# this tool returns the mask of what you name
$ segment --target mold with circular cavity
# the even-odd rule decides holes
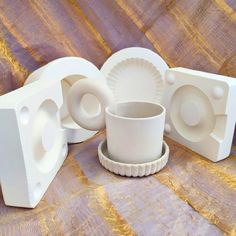
[[[208,97],[199,89],[193,86],[189,85],[185,85],[176,90],[171,100],[170,105],[170,117],[173,125],[178,133],[186,139],[192,142],[199,142],[208,136],[214,129],[216,120],[214,112],[212,106]]]
[[[197,103],[193,101],[186,101],[181,105],[180,109],[180,113],[182,118],[186,125],[190,126],[194,126],[198,125],[201,121],[202,118],[202,114],[200,109]]]
[[[71,117],[68,110],[67,105],[67,95],[72,85],[81,79],[85,79],[87,77],[80,75],[71,75],[66,77],[62,80],[63,104],[60,110],[60,114],[62,122],[62,126],[66,128],[75,127],[75,123]],[[91,94],[86,94],[83,98],[81,102],[83,109],[90,115],[98,114],[101,109],[100,103],[99,102],[96,97]],[[82,128],[81,127],[76,124],[77,129],[78,128]]]
[[[57,136],[58,134],[58,127],[56,123],[52,120],[49,120],[45,125],[43,128],[42,133],[42,145],[45,151],[50,151],[54,144]]]
[[[81,104],[86,113],[91,116],[95,116],[99,114],[101,111],[101,105],[99,101],[96,96],[93,95],[88,93],[89,94],[85,94],[81,100]]]
[[[35,71],[29,76],[25,82],[25,85],[41,79],[50,80],[54,80],[61,81],[61,85],[63,94],[63,104],[60,110],[60,114],[62,126],[66,131],[66,134],[68,143],[76,143],[84,141],[93,136],[98,131],[89,131],[79,126],[74,122],[69,113],[67,109],[67,95],[70,88],[74,83],[81,79],[88,78],[95,78],[99,80],[104,80],[104,76],[97,67],[90,62],[82,58],[78,57],[64,57],[52,61]]]
[[[60,128],[61,130],[58,114],[58,108],[54,101],[50,100],[45,100],[40,106],[35,116],[36,117],[33,124],[32,135],[33,146],[34,160],[36,166],[41,172],[46,173],[52,170],[59,157],[59,153],[61,149],[61,140]]]

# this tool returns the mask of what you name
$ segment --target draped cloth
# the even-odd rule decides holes
[[[70,145],[68,157],[37,208],[32,210],[6,207],[0,194],[0,235],[158,235],[211,235],[236,234],[236,146],[232,146],[232,153],[229,158],[218,163],[213,163],[171,140],[165,137],[171,152],[168,164],[160,173],[144,178],[126,178],[114,175],[102,168],[98,161],[97,146],[105,137],[105,133],[101,132],[93,138],[81,144]],[[0,94],[6,93],[23,85],[25,79],[31,72],[50,61],[59,57],[70,56],[84,57],[100,67],[113,52],[126,47],[135,46],[145,47],[157,52],[172,67],[184,67],[236,77],[236,0],[92,0],[54,0],[50,1],[42,0],[8,1],[0,0]]]

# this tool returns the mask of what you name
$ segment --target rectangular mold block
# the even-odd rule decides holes
[[[5,204],[11,206],[34,208],[42,198],[48,187],[51,182],[60,168],[67,155],[67,142],[64,130],[60,127],[59,110],[63,101],[60,81],[48,81],[42,80],[18,89],[0,97],[0,130],[1,134],[0,139],[0,173],[1,185]],[[53,143],[53,147],[49,150],[44,150],[42,144],[43,130],[39,129],[49,122],[52,114],[54,120],[50,123],[55,124],[57,136]],[[50,164],[49,168],[43,168],[47,166],[47,160]],[[54,160],[50,163],[50,158]],[[51,138],[45,137],[46,140]],[[51,110],[50,106],[54,107]]]
[[[232,144],[236,118],[236,79],[230,77],[198,71],[182,68],[173,68],[166,71],[165,80],[166,78],[165,92],[163,97],[162,104],[166,107],[167,111],[165,130],[165,134],[169,137],[214,162],[219,161],[229,156]],[[205,131],[212,125],[208,133]],[[192,108],[196,105],[196,109]],[[200,132],[202,128],[202,133]]]

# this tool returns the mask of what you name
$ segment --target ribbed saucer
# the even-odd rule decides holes
[[[133,177],[141,177],[150,175],[156,173],[162,169],[164,168],[167,163],[169,155],[169,148],[165,141],[163,141],[163,152],[162,156],[151,162],[144,163],[140,164],[130,164],[117,162],[110,159],[108,154],[107,147],[107,141],[105,140],[99,144],[98,148],[98,152],[99,160],[102,166],[111,172],[122,176]]]

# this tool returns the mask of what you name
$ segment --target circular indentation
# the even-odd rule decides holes
[[[29,124],[28,123],[30,119],[30,115],[29,108],[25,106],[22,108],[21,107],[20,114],[20,120],[23,125]]]
[[[90,131],[86,130],[82,128],[74,121],[69,113],[67,103],[67,99],[68,93],[73,84],[77,82],[82,79],[84,79],[87,77],[80,75],[70,75],[63,79],[61,83],[62,83],[63,99],[63,104],[60,110],[60,115],[63,128],[64,126],[67,130],[71,128],[68,127],[74,127],[75,131],[77,135],[82,132],[83,134],[84,132],[84,137],[78,138],[74,136],[72,137],[66,137],[68,138],[68,142],[73,142],[71,143],[82,141],[85,137],[86,134],[90,138],[94,133]],[[100,113],[101,111],[101,106],[98,100],[94,95],[90,94],[85,94],[81,100],[81,108],[85,111],[88,116],[94,116]],[[75,139],[76,141],[73,140]]]
[[[192,101],[186,101],[181,105],[180,112],[182,118],[186,125],[193,126],[195,126],[199,124],[201,120],[201,111],[196,103]]]
[[[87,93],[89,94],[85,94],[81,100],[81,104],[83,108],[86,112],[87,114],[91,116],[95,116],[99,114],[101,111],[101,105],[99,101],[95,95]]]
[[[166,79],[169,84],[174,84],[175,80],[175,75],[172,73],[170,73],[168,74]]]
[[[213,97],[217,99],[221,99],[224,95],[224,89],[222,87],[218,86],[216,86],[215,88],[214,86],[213,93]]]
[[[166,122],[164,129],[167,134],[171,133],[171,126],[167,123]]]
[[[110,90],[106,84],[98,80],[94,79],[86,79],[79,81],[72,86],[68,95],[68,107],[70,114],[74,121],[84,128],[90,130],[97,130],[105,128],[105,111],[104,111],[106,107],[113,103],[113,96]],[[91,95],[92,94],[101,102],[101,110],[98,114],[92,115],[87,112],[82,104],[81,100],[87,95]]]
[[[42,188],[40,183],[37,183],[33,191],[33,196],[35,201],[37,201],[40,197],[41,199],[42,192]]]
[[[214,129],[216,120],[212,105],[208,97],[199,89],[193,86],[189,85],[185,85],[176,90],[172,97],[171,102],[169,107],[171,121],[177,132],[184,138],[189,141],[194,142],[199,142],[208,136],[212,131]]]
[[[54,166],[60,156],[61,148],[63,140],[60,126],[58,112],[58,108],[54,101],[50,100],[45,100],[40,106],[35,116],[36,117],[34,121],[32,133],[33,150],[35,165],[41,172],[46,173],[53,169]]]
[[[50,151],[54,144],[59,131],[58,129],[58,125],[53,120],[49,120],[44,126],[42,132],[42,145],[45,151]]]
[[[65,157],[67,154],[68,147],[67,144],[64,144],[62,147],[62,151],[61,152],[63,157]]]

